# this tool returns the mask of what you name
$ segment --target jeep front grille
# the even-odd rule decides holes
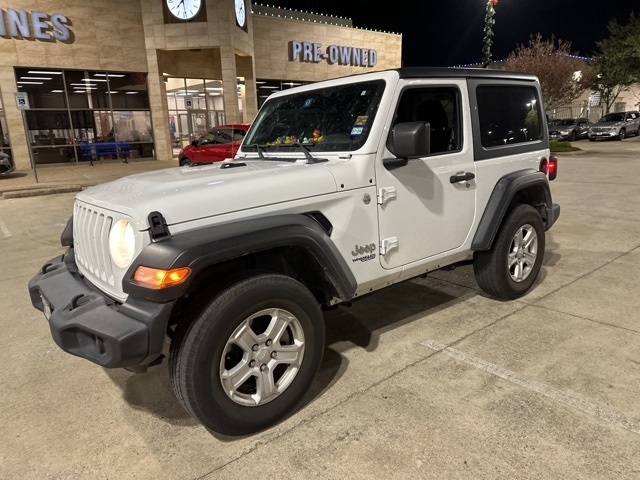
[[[113,287],[115,283],[112,265],[109,254],[109,244],[108,240],[113,218],[110,214],[76,202],[74,210],[74,224],[73,228],[75,256],[77,263],[85,275],[89,276],[93,283],[101,284],[105,283]]]

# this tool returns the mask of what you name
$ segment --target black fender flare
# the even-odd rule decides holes
[[[192,279],[204,269],[219,263],[246,255],[284,246],[299,246],[309,251],[316,259],[333,285],[340,299],[346,301],[354,296],[357,286],[356,280],[348,266],[330,237],[318,222],[309,216],[302,214],[284,214],[250,219],[202,228],[173,235],[147,245],[135,259],[123,278],[123,289],[125,293],[151,301],[162,302],[171,301],[181,297],[188,288]],[[183,267],[191,267],[192,273],[184,283],[174,286],[156,290],[142,286],[133,279],[136,270],[140,265],[165,270]]]
[[[471,245],[471,251],[485,251],[490,249],[499,228],[515,195],[521,190],[533,187],[540,187],[544,197],[542,201],[547,209],[551,209],[553,204],[548,179],[544,173],[533,169],[528,169],[510,173],[502,177],[496,184],[486,206]]]

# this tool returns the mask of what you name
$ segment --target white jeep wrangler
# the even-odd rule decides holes
[[[346,303],[377,290],[443,267],[472,262],[477,282],[486,293],[501,299],[514,299],[526,293],[536,280],[545,251],[545,233],[559,217],[560,207],[552,202],[549,183],[556,175],[558,161],[551,155],[539,83],[533,75],[485,70],[416,68],[377,72],[325,81],[273,94],[261,108],[236,157],[222,162],[178,167],[125,178],[85,190],[77,195],[73,215],[61,238],[67,252],[47,262],[29,284],[32,304],[47,315],[54,340],[63,350],[106,367],[123,367],[139,372],[162,361],[165,336],[170,336],[169,367],[175,393],[185,409],[209,429],[228,435],[246,434],[268,427],[290,413],[309,386],[322,360],[325,338],[322,308]]]

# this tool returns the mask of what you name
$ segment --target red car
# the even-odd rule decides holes
[[[192,164],[209,163],[220,161],[234,157],[249,128],[249,124],[230,124],[212,128],[203,135],[189,145],[180,150],[178,157],[180,166],[187,166]]]

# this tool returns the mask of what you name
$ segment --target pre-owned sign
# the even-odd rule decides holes
[[[0,9],[0,36],[7,38],[12,37],[18,39],[34,39],[47,41],[56,40],[63,42],[68,41],[71,36],[71,32],[67,25],[69,21],[65,15],[59,13],[49,14],[42,12],[29,12],[22,10],[7,9],[5,10]]]
[[[330,64],[349,65],[353,66],[372,67],[377,64],[377,51],[372,49],[333,45],[328,46],[324,51],[320,43],[293,41],[289,41],[289,57],[290,61],[296,61],[318,63],[326,61]]]

